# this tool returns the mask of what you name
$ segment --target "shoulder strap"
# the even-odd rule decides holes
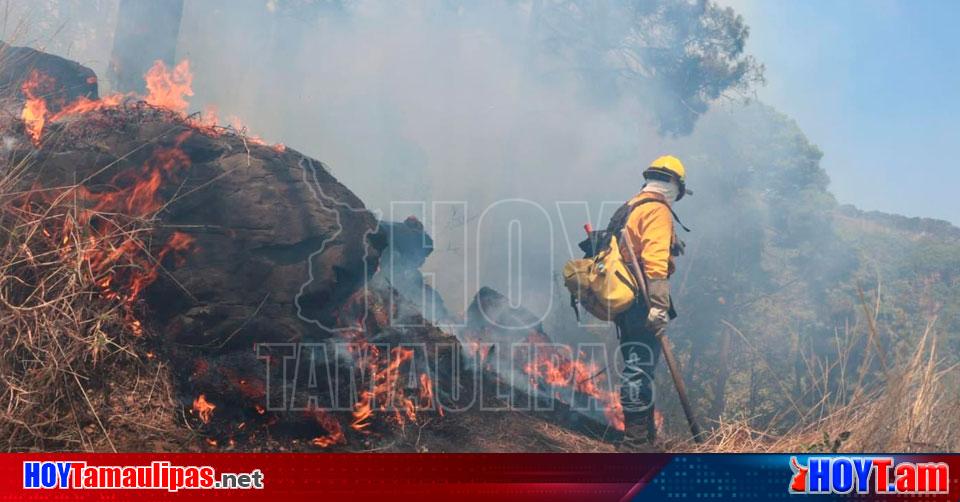
[[[690,228],[686,227],[679,218],[679,217],[672,208],[673,207],[668,204],[667,206],[671,213],[674,219],[682,229],[686,232],[691,232]]]
[[[606,230],[607,234],[618,234],[624,227],[630,215],[640,202],[632,204],[628,202],[620,206],[611,217],[608,223]]]
[[[692,231],[684,225],[670,205],[664,201],[660,199],[652,197],[645,197],[631,204],[626,202],[612,217],[607,229],[608,232],[620,232],[626,224],[630,214],[638,207],[643,204],[651,202],[655,202],[665,205],[671,213],[674,219],[683,230],[687,232]],[[626,212],[622,216],[620,212]],[[617,220],[623,218],[618,222]]]

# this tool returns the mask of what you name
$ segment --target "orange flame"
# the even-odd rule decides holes
[[[82,96],[70,103],[57,103],[64,105],[55,113],[51,114],[49,105],[44,96],[54,90],[54,80],[44,73],[34,70],[22,84],[21,89],[25,100],[21,115],[27,134],[35,146],[39,146],[44,128],[49,124],[69,116],[77,115],[97,110],[117,107],[129,100],[142,100],[152,106],[166,109],[185,116],[189,107],[188,97],[194,96],[192,88],[193,77],[188,59],[184,59],[171,69],[161,60],[156,61],[144,76],[147,92],[146,96],[116,93],[97,99],[92,99]],[[219,117],[215,106],[208,105],[200,116],[187,118],[187,122],[194,127],[212,135],[220,135],[223,129],[218,129]],[[260,145],[268,145],[260,136],[247,134],[247,127],[235,116],[229,116],[229,122],[231,127],[253,144]],[[280,154],[287,148],[281,142],[270,147]]]
[[[373,345],[365,345],[365,350],[359,351],[371,375],[371,389],[362,392],[358,401],[354,406],[352,428],[358,431],[363,431],[368,428],[375,408],[381,411],[393,410],[395,421],[401,424],[416,420],[416,407],[413,401],[404,395],[399,386],[401,373],[400,368],[402,364],[412,359],[414,354],[413,350],[400,347],[396,347],[391,350],[388,363],[384,368],[379,368],[379,351]]]
[[[119,214],[135,218],[150,219],[165,203],[158,190],[165,181],[174,181],[178,170],[190,164],[190,159],[178,146],[192,133],[188,131],[177,137],[173,147],[157,149],[141,170],[127,170],[116,175],[109,184],[114,189],[95,193],[83,186],[66,189],[74,191],[75,199],[84,203],[77,210],[75,219],[65,219],[62,227],[47,234],[56,235],[63,259],[71,259],[75,255],[86,263],[95,284],[99,286],[105,298],[119,301],[126,311],[129,328],[136,334],[142,333],[141,323],[133,317],[134,304],[142,291],[156,280],[161,261],[172,255],[177,266],[182,265],[185,253],[191,249],[194,238],[182,232],[174,232],[154,256],[149,253],[146,245],[136,233],[117,232],[113,220],[101,217],[102,214]],[[45,197],[56,198],[64,191],[47,191]]]
[[[312,415],[315,420],[328,434],[316,437],[311,440],[311,444],[321,448],[325,448],[335,444],[341,444],[345,442],[345,437],[341,427],[339,421],[324,410],[319,408],[313,408],[307,412]]]
[[[435,407],[433,387],[433,384],[431,379],[427,373],[421,373],[419,378],[420,382],[420,389],[419,387],[421,405],[427,409],[432,409]],[[442,407],[436,406],[439,415],[444,417],[444,412]]]
[[[27,133],[34,145],[39,146],[43,131],[47,124],[68,116],[105,108],[118,106],[127,96],[120,94],[114,94],[101,99],[93,100],[83,96],[64,106],[57,113],[51,114],[49,107],[44,95],[53,91],[55,82],[53,78],[34,69],[23,83],[21,89],[25,100],[21,115]]]
[[[189,61],[185,59],[179,63],[170,71],[163,61],[157,60],[145,75],[146,86],[148,93],[145,100],[148,104],[186,114],[189,104],[185,97],[193,96],[192,85],[193,78],[189,65]]]
[[[353,415],[354,419],[351,424],[351,428],[358,431],[363,431],[370,425],[369,421],[373,414],[371,403],[374,396],[373,392],[369,391],[363,391],[358,402],[354,406]]]
[[[27,133],[34,145],[39,146],[43,131],[46,125],[66,117],[118,106],[128,99],[137,99],[136,95],[116,93],[95,100],[82,96],[64,106],[57,112],[51,115],[49,107],[43,95],[53,90],[55,81],[49,76],[33,69],[21,86],[25,101],[21,116]],[[185,114],[189,105],[185,97],[194,95],[191,88],[192,80],[188,60],[183,60],[170,71],[162,61],[156,61],[145,76],[148,95],[142,99],[150,105]]]
[[[25,103],[21,115],[27,133],[34,145],[39,145],[42,132],[45,124],[48,111],[46,102],[42,95],[44,88],[49,87],[52,82],[51,78],[33,68],[28,77],[22,84],[21,89],[25,99]]]
[[[95,100],[82,96],[65,106],[58,112],[50,117],[51,122],[56,121],[65,117],[118,106],[129,96],[123,94],[115,93]]]
[[[212,418],[214,410],[216,406],[205,399],[205,394],[201,394],[193,401],[193,409],[204,424],[208,424]]]
[[[569,388],[593,398],[600,402],[604,408],[604,414],[609,424],[617,430],[624,430],[623,412],[619,392],[613,389],[605,388],[607,375],[593,361],[584,361],[578,358],[572,359],[556,351],[538,351],[538,356],[536,360],[525,365],[524,372],[530,376],[532,385],[536,386],[540,381],[556,388]]]

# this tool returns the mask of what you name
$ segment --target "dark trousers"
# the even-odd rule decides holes
[[[620,348],[624,363],[621,381],[621,403],[623,407],[626,429],[625,434],[645,434],[652,443],[655,432],[653,416],[655,396],[654,381],[655,369],[661,353],[660,341],[653,332],[646,327],[647,310],[645,306],[638,304],[622,314],[617,320],[620,337]]]

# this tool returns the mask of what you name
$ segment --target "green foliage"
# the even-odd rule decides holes
[[[864,258],[865,266],[858,272],[856,280],[873,288],[879,287],[881,291],[879,319],[883,336],[899,348],[909,349],[930,320],[935,318],[938,331],[945,334],[945,351],[951,360],[960,359],[960,260],[960,230],[943,222],[875,213],[867,213],[845,206],[837,215],[842,238],[859,251]]]
[[[426,2],[414,9],[442,22],[445,26],[459,25],[466,29],[483,26],[485,30],[522,49],[532,69],[543,78],[566,80],[573,78],[583,83],[587,94],[596,104],[621,105],[626,102],[641,103],[662,134],[678,136],[690,134],[698,120],[719,97],[746,98],[754,87],[763,83],[764,67],[745,51],[749,30],[742,17],[729,7],[722,7],[713,0],[504,0],[492,2],[441,0],[436,2]],[[297,47],[305,29],[322,18],[348,18],[365,9],[401,10],[391,2],[368,3],[355,0],[277,0],[270,3],[270,10],[279,18],[295,18],[301,22],[289,24],[275,36],[282,47]]]
[[[698,189],[696,195],[678,205],[678,210],[693,230],[675,282],[680,317],[671,329],[679,347],[689,355],[692,394],[701,401],[697,408],[723,413],[728,419],[749,417],[753,426],[785,430],[825,396],[840,404],[849,396],[846,389],[858,384],[858,372],[843,372],[843,366],[854,367],[867,358],[867,311],[875,320],[878,342],[885,354],[911,353],[931,318],[936,317],[951,361],[960,358],[960,230],[937,222],[869,213],[839,207],[828,187],[829,179],[819,164],[822,155],[791,119],[760,103],[717,108],[702,118],[695,132],[677,145],[690,170],[691,186]],[[742,332],[725,356],[720,349],[722,339],[730,333],[730,325]],[[840,436],[811,446],[818,451],[834,451],[847,438]],[[866,368],[863,381],[868,385],[882,374],[875,358]],[[718,380],[728,382],[723,397],[713,384]],[[857,293],[861,286],[866,292],[864,306]]]
[[[709,0],[661,0],[657,1],[623,0],[611,2],[599,2],[584,0],[546,0],[534,3],[533,24],[537,29],[536,35],[547,52],[559,57],[561,68],[573,69],[592,90],[595,97],[612,102],[623,97],[638,99],[653,110],[658,127],[663,134],[684,135],[691,133],[698,118],[708,110],[711,103],[728,91],[744,96],[755,85],[763,82],[763,66],[743,51],[750,32],[742,18],[729,8],[723,8]]]

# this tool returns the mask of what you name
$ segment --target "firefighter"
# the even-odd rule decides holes
[[[685,168],[678,158],[668,155],[655,159],[643,173],[645,184],[641,191],[629,203],[647,200],[631,211],[624,228],[626,242],[639,260],[646,283],[649,297],[649,307],[642,299],[617,317],[616,324],[620,334],[620,348],[624,363],[621,385],[621,401],[624,413],[625,425],[624,437],[620,449],[624,451],[655,451],[656,428],[654,418],[654,372],[660,356],[661,348],[657,334],[666,328],[669,321],[676,316],[671,299],[668,279],[674,270],[674,258],[682,254],[683,245],[674,232],[674,215],[672,205],[691,192],[686,187]]]

